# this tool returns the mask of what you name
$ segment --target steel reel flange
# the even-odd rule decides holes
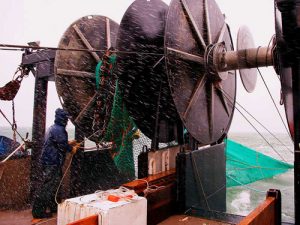
[[[214,59],[214,54],[219,51],[219,43],[224,43],[225,50],[233,50],[233,46],[229,29],[224,20],[224,17],[214,0],[173,0],[170,4],[166,23],[165,44],[165,51],[168,79],[173,99],[175,103],[177,111],[189,133],[202,144],[210,144],[222,140],[225,136],[229,128],[233,115],[236,92],[236,82],[235,71],[228,71],[227,74],[218,74],[213,65]]]
[[[132,3],[123,16],[120,26],[117,41],[118,58],[117,65],[117,74],[123,98],[129,113],[141,131],[147,136],[152,139],[157,136],[159,142],[168,142],[174,140],[175,136],[174,132],[176,124],[179,119],[169,89],[165,70],[164,57],[164,39],[165,19],[168,7],[165,3],[160,0],[137,0]]]
[[[242,61],[242,60],[246,61],[247,53],[247,49],[255,48],[255,46],[253,38],[251,33],[248,27],[247,26],[243,26],[239,28],[237,38],[237,50],[239,52],[238,56],[240,61]],[[239,69],[241,80],[246,91],[250,93],[254,91],[256,85],[257,77],[257,69],[255,68],[246,68],[242,69]],[[238,50],[246,50],[244,51],[240,51]]]
[[[278,1],[274,1],[275,22],[275,26],[276,38],[275,37],[276,45],[276,50],[274,66],[275,70],[280,77],[281,87],[281,104],[284,104],[285,112],[287,120],[288,127],[292,138],[294,139],[294,119],[293,110],[294,112],[293,105],[293,89],[292,85],[293,81],[291,64],[289,63],[293,60],[290,57],[288,47],[284,38],[283,29],[283,19],[286,27],[290,24],[289,18],[282,17],[281,12],[280,12],[276,3]]]
[[[85,136],[94,141],[98,141],[99,136],[103,135],[103,131],[105,130],[110,118],[110,112],[113,101],[107,101],[107,111],[104,117],[100,119],[103,124],[103,128],[100,134],[93,136],[94,131],[92,130],[95,106],[96,87],[95,80],[95,69],[97,64],[106,50],[110,47],[115,47],[116,39],[119,25],[107,17],[95,15],[89,15],[81,18],[70,25],[63,35],[57,47],[66,49],[70,48],[74,49],[101,50],[101,52],[85,51],[71,51],[57,50],[55,60],[55,79],[56,87],[59,97],[64,109],[71,115],[71,120],[77,128],[83,132]],[[115,83],[111,82],[111,86],[104,91],[107,93],[107,98],[112,99],[114,93]]]

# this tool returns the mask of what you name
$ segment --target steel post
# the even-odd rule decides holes
[[[293,89],[294,121],[294,187],[295,214],[295,224],[300,224],[300,145],[300,117],[299,119],[300,113],[300,58],[298,58],[293,66]]]
[[[35,197],[37,188],[40,183],[41,175],[41,169],[39,164],[39,160],[41,153],[43,145],[45,133],[46,119],[47,100],[48,82],[48,77],[40,78],[37,75],[35,79],[34,103],[33,114],[32,137],[32,143],[33,141],[32,148],[31,162],[30,185],[30,193],[31,199]]]

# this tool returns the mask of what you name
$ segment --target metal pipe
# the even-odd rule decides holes
[[[267,66],[272,66],[273,64],[273,55],[272,48],[268,47],[257,47],[259,48],[254,48],[246,49],[235,51],[229,51],[220,53],[217,55],[217,59],[215,65],[215,69],[216,67],[218,72],[221,72],[239,69],[253,68]]]

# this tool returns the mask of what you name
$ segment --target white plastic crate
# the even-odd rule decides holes
[[[71,222],[93,215],[98,214],[98,221],[99,225],[147,225],[147,201],[144,197],[134,196],[131,201],[121,200],[117,202],[112,202],[99,197],[99,194],[91,194],[66,200],[62,203],[58,207],[57,225],[65,225]]]

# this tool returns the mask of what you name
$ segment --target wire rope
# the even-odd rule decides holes
[[[284,122],[283,118],[278,108],[272,95],[267,85],[265,80],[262,75],[260,70],[259,69],[258,67],[257,69],[264,84],[273,103],[280,118],[282,123],[286,130],[291,140],[292,140],[292,138],[288,129],[285,123]]]
[[[252,115],[247,109],[237,102],[235,103],[242,109],[253,119],[261,126],[273,137],[281,144],[291,153],[293,153],[292,150],[291,150],[278,138],[265,126]]]
[[[236,101],[234,102],[242,109],[254,120],[262,127],[274,138],[281,144],[291,153],[293,154],[293,151],[288,148],[288,146],[287,146],[278,138],[265,126],[259,121],[244,107],[239,103]],[[229,98],[233,101],[232,97],[227,94]]]
[[[235,108],[242,116],[252,127],[264,140],[273,150],[284,162],[287,162],[281,155],[268,141],[262,134],[251,122],[241,111],[241,110],[238,109],[234,103],[229,97],[228,99],[228,95],[223,89],[219,88],[220,91],[225,94],[226,95],[224,95]]]
[[[0,112],[7,122],[11,125],[12,129],[14,129],[14,127],[13,122],[12,124],[0,108]],[[22,140],[23,141],[25,141],[25,137],[24,139],[19,132],[18,132],[16,128],[15,130],[18,135]]]
[[[97,52],[105,53],[107,50],[95,49],[88,49],[70,48],[65,48],[51,47],[33,46],[20,45],[4,44],[0,44],[0,50],[8,50],[19,49],[20,51],[24,51],[24,49],[37,50],[51,50],[70,51]],[[144,55],[163,56],[165,55],[162,53],[145,52],[127,51],[111,50],[112,53],[132,54]]]

